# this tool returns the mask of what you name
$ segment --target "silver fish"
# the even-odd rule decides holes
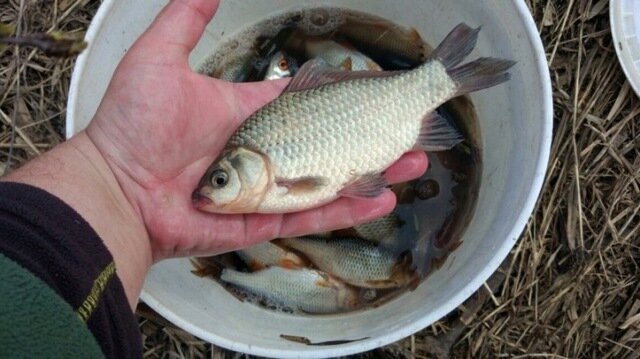
[[[311,40],[306,42],[306,53],[309,58],[321,58],[328,64],[334,67],[354,71],[382,71],[382,68],[374,61],[354,48],[348,46],[331,40]]]
[[[278,50],[272,57],[267,69],[264,79],[269,80],[279,79],[293,76],[298,69],[297,61],[292,57]]]
[[[321,270],[336,276],[348,283],[356,286],[368,288],[389,288],[405,286],[417,280],[417,274],[411,266],[411,257],[408,252],[399,257],[384,249],[368,241],[357,238],[336,238],[328,239],[309,237],[301,237],[299,238],[287,238],[279,240],[281,244],[301,252],[316,266]]]
[[[462,137],[447,121],[435,112],[436,108],[453,97],[500,84],[510,78],[508,70],[515,62],[493,58],[482,58],[463,65],[459,65],[474,48],[479,30],[460,24],[446,37],[427,62],[413,70],[396,72],[342,71],[329,67],[321,59],[305,62],[282,95],[253,114],[233,135],[221,155],[207,170],[194,193],[194,206],[202,210],[219,213],[283,213],[313,208],[330,202],[341,196],[358,197],[374,197],[380,195],[387,184],[382,175],[383,171],[409,150],[416,149],[430,151],[447,150],[462,141]]]
[[[367,54],[383,66],[388,66],[394,68],[401,67],[403,68],[417,66],[425,61],[430,50],[428,46],[422,39],[420,35],[416,29],[405,29],[385,20],[376,20],[372,21],[368,20],[358,19],[348,16],[337,31],[347,38],[350,42],[356,45],[359,50]]]
[[[289,308],[309,313],[331,313],[343,311],[355,308],[359,302],[357,291],[339,280],[325,273],[316,270],[306,269],[288,269],[275,266],[253,273],[247,273],[226,269],[221,272],[220,280],[232,284],[255,294],[262,296]]]
[[[359,51],[350,43],[344,40],[325,36],[312,36],[299,29],[290,32],[282,47],[293,54],[311,59],[315,58],[319,58],[323,60],[331,66],[345,70],[360,71],[366,70],[375,71],[381,71],[382,69],[375,61]]]
[[[277,245],[270,242],[263,242],[238,251],[237,253],[249,267],[254,271],[260,270],[270,266],[276,265],[282,267],[291,269],[296,268],[300,268],[305,266],[305,262],[300,256]]]

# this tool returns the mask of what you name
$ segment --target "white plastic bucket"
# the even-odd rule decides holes
[[[629,82],[638,96],[640,96],[640,2],[633,0],[610,0],[610,16],[611,32],[620,64]]]
[[[350,8],[381,16],[400,24],[417,28],[427,42],[435,45],[457,24],[463,21],[472,26],[483,26],[476,49],[470,58],[492,56],[516,60],[518,64],[512,70],[512,78],[508,83],[472,94],[472,99],[476,106],[481,128],[484,166],[476,212],[464,236],[462,245],[452,253],[444,265],[414,291],[376,309],[336,316],[304,317],[276,313],[239,301],[210,279],[199,278],[190,273],[192,267],[188,259],[167,260],[154,266],[145,284],[142,299],[167,319],[203,339],[233,350],[269,357],[324,357],[345,355],[367,350],[393,342],[424,328],[453,310],[478,289],[504,259],[524,229],[538,197],[545,175],[550,150],[552,126],[552,104],[550,78],[543,47],[531,15],[522,0],[407,0],[403,1],[363,0],[275,0],[267,1],[235,0],[222,2],[218,13],[190,58],[192,67],[196,69],[220,42],[248,25],[255,23],[269,15],[305,5],[324,5]],[[133,42],[144,30],[167,1],[163,0],[128,1],[120,0],[105,0],[86,35],[91,46],[80,57],[73,74],[67,116],[67,136],[71,135],[86,126],[93,115],[118,62]],[[351,343],[321,346],[309,346],[281,339],[281,333],[306,337],[315,342],[362,339]]]

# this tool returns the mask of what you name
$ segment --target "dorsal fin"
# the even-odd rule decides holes
[[[405,71],[347,71],[335,68],[329,65],[323,60],[319,58],[315,58],[306,62],[299,70],[287,87],[285,92],[291,92],[311,89],[319,87],[323,85],[357,79],[370,78],[377,78],[394,76]]]

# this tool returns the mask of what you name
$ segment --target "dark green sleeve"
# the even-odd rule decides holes
[[[0,248],[2,271],[0,279],[0,357],[51,357],[83,358],[99,354],[108,358],[142,358],[142,340],[137,321],[128,301],[111,254],[95,231],[75,210],[56,197],[40,189],[21,184],[0,182]],[[1,351],[23,350],[26,355],[9,355]],[[30,355],[49,347],[49,352],[39,352],[45,355]],[[54,349],[62,351],[60,355],[52,355]],[[96,342],[100,351],[95,351]]]
[[[0,358],[13,358],[26,357],[30,358],[45,357],[76,358],[103,358],[100,348],[86,324],[67,302],[62,299],[47,285],[38,278],[5,256],[0,253]]]

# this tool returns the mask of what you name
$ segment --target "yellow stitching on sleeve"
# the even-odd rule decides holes
[[[105,288],[109,281],[115,273],[115,263],[112,261],[100,274],[96,279],[89,294],[80,306],[76,311],[76,312],[82,320],[83,322],[87,321],[95,309],[98,305],[101,296]]]

